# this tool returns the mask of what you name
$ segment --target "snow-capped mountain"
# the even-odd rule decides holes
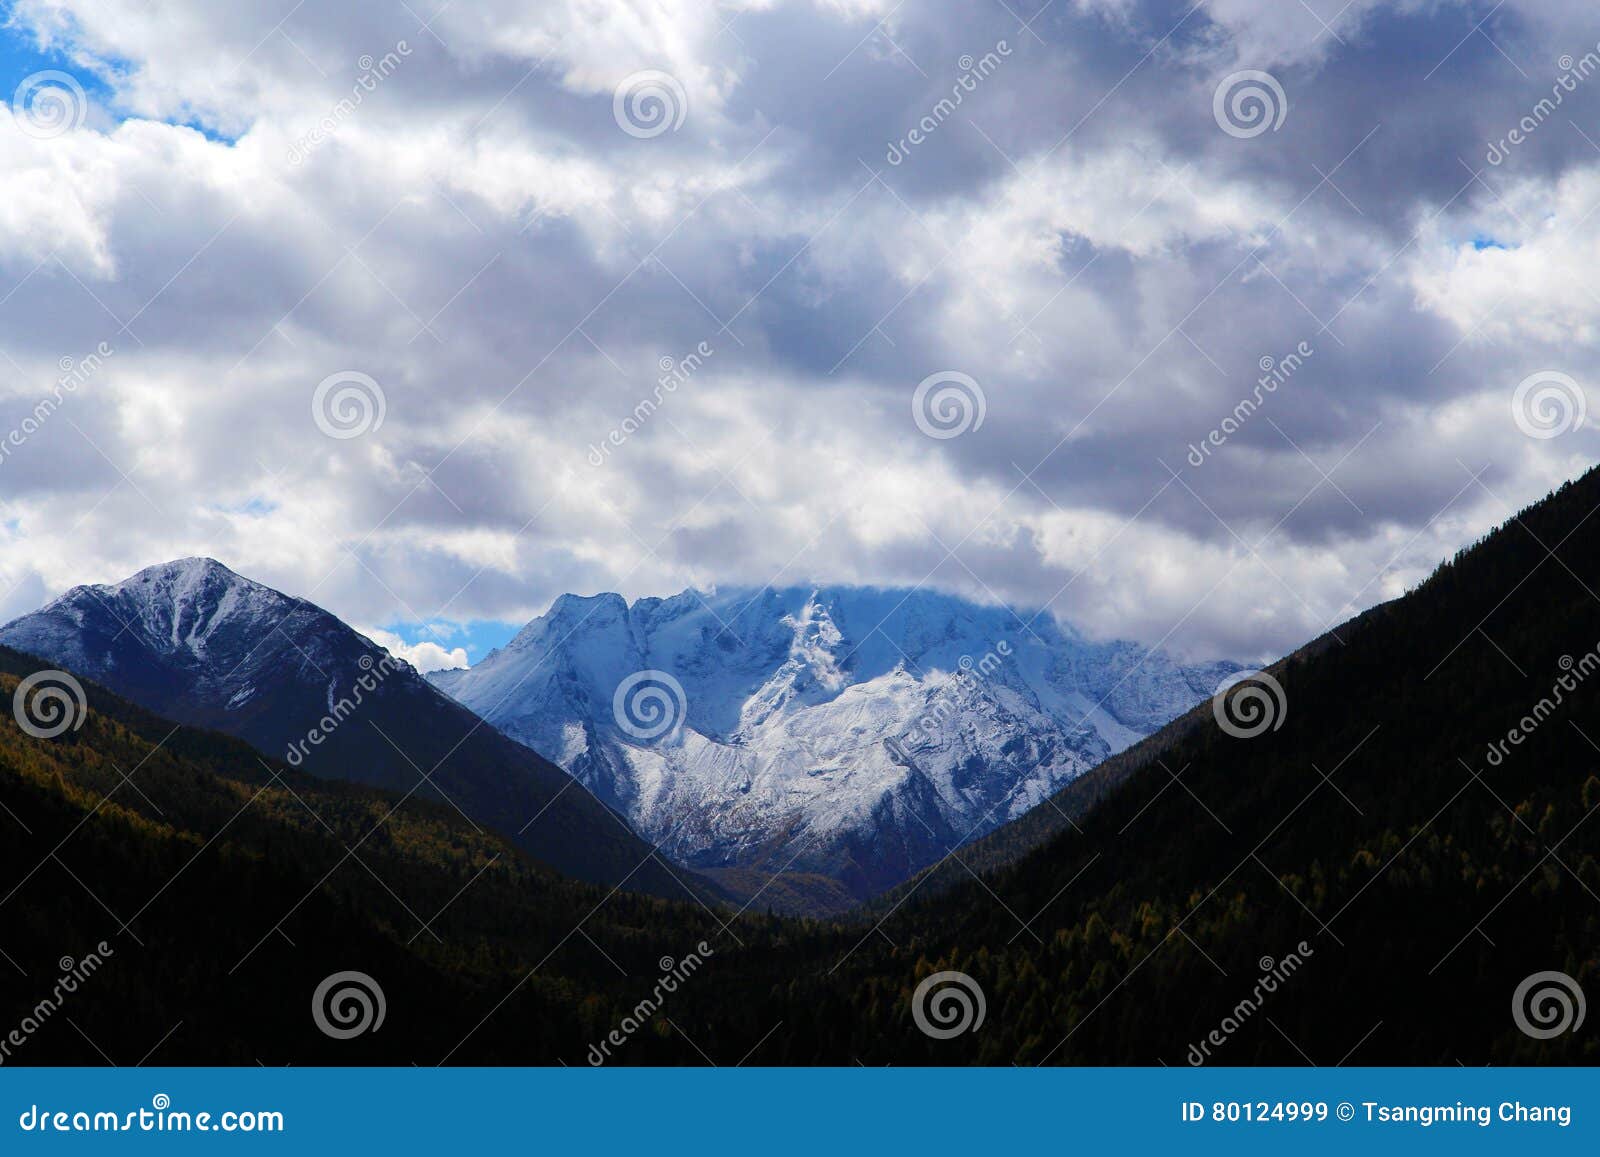
[[[194,558],[151,567],[118,584],[75,587],[40,610],[0,628],[0,642],[96,681],[129,700],[177,722],[220,730],[246,740],[267,755],[320,777],[362,782],[456,808],[481,827],[497,829],[534,856],[570,874],[614,884],[631,877],[628,886],[683,897],[669,870],[647,860],[651,851],[589,793],[573,789],[569,776],[536,753],[511,741],[428,683],[419,673],[315,605],[252,582],[213,560]]]
[[[1042,615],[1034,617],[926,591],[796,587],[642,599],[630,606],[618,595],[563,596],[505,646],[468,670],[436,672],[430,679],[508,734],[556,761],[627,817],[641,835],[689,865],[822,873],[862,897],[902,880],[959,844],[1021,814],[1100,761],[1148,734],[1212,693],[1236,664],[1184,665],[1132,643],[1092,643]]]

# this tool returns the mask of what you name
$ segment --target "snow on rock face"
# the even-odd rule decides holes
[[[383,650],[321,609],[243,577],[212,559],[189,558],[150,567],[116,584],[75,587],[40,610],[0,627],[0,643],[65,666],[174,721],[222,730],[245,739],[275,758],[290,758],[290,749],[366,675],[377,672],[386,695],[418,701],[439,696],[408,664],[385,657]],[[338,757],[335,748],[352,741],[355,728],[337,744],[300,755],[316,773],[359,778],[359,763]],[[459,705],[441,701],[440,706],[459,711]]]
[[[210,558],[188,558],[148,568],[117,584],[76,587],[39,611],[5,626],[0,641],[23,651],[54,658],[83,673],[103,679],[116,670],[148,665],[157,656],[169,670],[186,672],[201,681],[230,684],[238,705],[248,701],[252,687],[241,674],[250,668],[262,636],[313,607],[243,577]],[[312,631],[302,640],[304,664],[330,654],[320,631]]]
[[[365,783],[391,791],[399,800],[427,800],[459,811],[480,828],[498,830],[524,851],[562,871],[585,879],[683,897],[677,874],[648,860],[650,851],[604,806],[573,786],[568,775],[526,746],[510,740],[423,679],[414,668],[308,601],[281,594],[207,559],[185,559],[149,568],[115,585],[77,586],[38,611],[0,627],[0,643],[76,672],[174,722],[220,730],[246,740],[263,753],[313,775]],[[609,677],[602,666],[591,677]]]
[[[628,605],[619,595],[564,596],[509,643],[470,669],[434,673],[432,681],[508,734],[559,763],[629,819],[640,835],[690,866],[788,867],[831,874],[864,895],[899,881],[963,842],[1020,815],[1102,760],[1152,732],[1208,695],[1235,664],[1182,667],[1166,655],[1126,643],[1095,644],[1059,627],[1049,615],[1029,616],[932,592],[839,588],[685,593]],[[631,675],[662,671],[682,689],[662,697],[679,716],[658,738],[643,739],[617,718],[612,700]]]

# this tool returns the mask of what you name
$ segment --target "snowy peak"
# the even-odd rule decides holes
[[[97,681],[131,701],[177,722],[228,732],[300,770],[328,778],[355,780],[458,809],[482,828],[496,828],[534,856],[576,876],[668,894],[683,894],[671,871],[645,862],[650,852],[604,805],[572,787],[570,777],[526,746],[511,741],[430,684],[411,667],[321,608],[249,580],[212,559],[192,558],[150,567],[117,584],[75,587],[37,612],[0,627],[0,642]],[[612,667],[600,666],[570,675],[569,686],[581,688],[628,660],[620,654]],[[626,605],[614,599],[613,618],[625,623]],[[577,699],[575,709],[592,710],[588,700]]]
[[[263,599],[288,602],[288,597],[238,574],[217,560],[205,557],[192,557],[148,567],[117,584],[75,587],[65,593],[57,602],[69,601],[85,592],[106,596],[124,597],[153,605],[168,603],[175,605],[217,605],[236,597]]]
[[[233,624],[252,625],[269,618],[280,621],[299,604],[288,597],[241,576],[211,558],[190,558],[150,567],[117,584],[75,587],[45,608],[42,614],[67,613],[80,623],[97,608],[122,622],[125,629],[136,630],[155,649],[183,650],[202,658],[213,635]]]
[[[108,684],[131,699],[184,722],[235,731],[236,716],[256,732],[242,735],[277,757],[284,753],[262,742],[263,735],[284,726],[289,712],[264,709],[282,692],[329,704],[382,659],[382,669],[425,686],[413,670],[324,610],[243,577],[212,558],[188,558],[150,567],[120,582],[74,587],[41,609],[0,628],[0,641]]]
[[[1093,643],[1047,616],[976,604],[938,592],[845,587],[685,591],[668,599],[563,596],[505,647],[470,669],[436,673],[434,682],[518,740],[553,758],[675,856],[699,867],[784,867],[833,875],[861,896],[896,883],[962,841],[1017,816],[1067,782],[1208,696],[1233,663],[1188,667],[1133,643]],[[651,734],[621,709],[651,688],[661,691],[652,703],[676,714],[670,726]]]

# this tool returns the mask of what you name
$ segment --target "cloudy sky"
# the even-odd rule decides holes
[[[114,581],[156,561],[202,553],[403,643],[474,656],[565,591],[664,595],[694,584],[915,583],[1052,611],[1087,631],[1246,660],[1281,654],[1349,614],[1406,590],[1449,554],[1589,464],[1600,446],[1586,408],[1600,307],[1600,13],[1583,0],[1051,0],[365,0],[361,2],[16,0],[0,46],[0,450],[0,617],[25,612],[74,583]]]

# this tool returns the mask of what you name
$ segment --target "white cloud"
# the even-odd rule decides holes
[[[1600,294],[1593,285],[1593,271],[1600,260],[1600,226],[1595,217],[1600,204],[1600,164],[1572,170],[1555,183],[1525,179],[1506,187],[1496,201],[1473,212],[1456,212],[1432,219],[1426,227],[1409,271],[1420,303],[1455,326],[1466,343],[1478,345],[1532,341],[1546,345],[1591,346],[1599,339]]]
[[[440,670],[464,668],[470,664],[464,647],[448,649],[430,640],[408,643],[396,633],[374,628],[356,628],[364,635],[396,657],[405,660],[424,673]]]
[[[1462,48],[1434,87],[1417,79],[1462,36],[1456,9],[1402,6],[1431,42],[1405,52],[1374,39],[1384,7],[1359,3],[1337,24],[1348,45],[1238,2],[1212,6],[1147,58],[1158,4],[1080,2],[1021,32],[1002,5],[919,8],[863,3],[447,5],[426,30],[400,6],[171,3],[155,6],[28,0],[15,16],[100,78],[95,114],[76,132],[37,141],[0,119],[0,345],[0,436],[30,413],[70,358],[110,341],[116,354],[0,467],[0,612],[21,613],[69,584],[117,579],[162,559],[203,553],[360,623],[528,618],[564,590],[665,594],[688,585],[806,581],[930,584],[1052,609],[1093,632],[1252,658],[1286,649],[1398,588],[1594,454],[1592,433],[1535,443],[1509,420],[1515,382],[1595,340],[1587,272],[1600,258],[1592,148],[1559,123],[1480,186],[1454,158],[1528,107],[1520,79],[1488,45]],[[1282,60],[1293,108],[1282,132],[1236,141],[1212,123],[1209,88],[1227,52]],[[614,123],[610,90],[626,74],[654,67],[679,76],[691,102],[682,130],[639,141]],[[987,393],[984,428],[942,443],[919,434],[909,408],[918,381],[951,368],[973,375]],[[903,165],[884,167],[882,150],[952,87],[960,58],[1008,37],[1016,52]],[[317,382],[346,369],[371,375],[386,395],[383,428],[343,442],[320,433],[310,411]],[[1202,469],[1184,457],[1253,388],[1260,362],[1306,339],[1317,355]],[[296,165],[288,154],[356,85],[362,59],[405,40],[408,55]],[[1577,43],[1552,15],[1504,30],[1551,59]],[[465,659],[462,648],[374,633],[422,666]],[[656,398],[662,365],[706,343],[715,350],[686,382]],[[589,452],[650,399],[645,416],[597,468]],[[1480,231],[1515,248],[1473,250]]]

